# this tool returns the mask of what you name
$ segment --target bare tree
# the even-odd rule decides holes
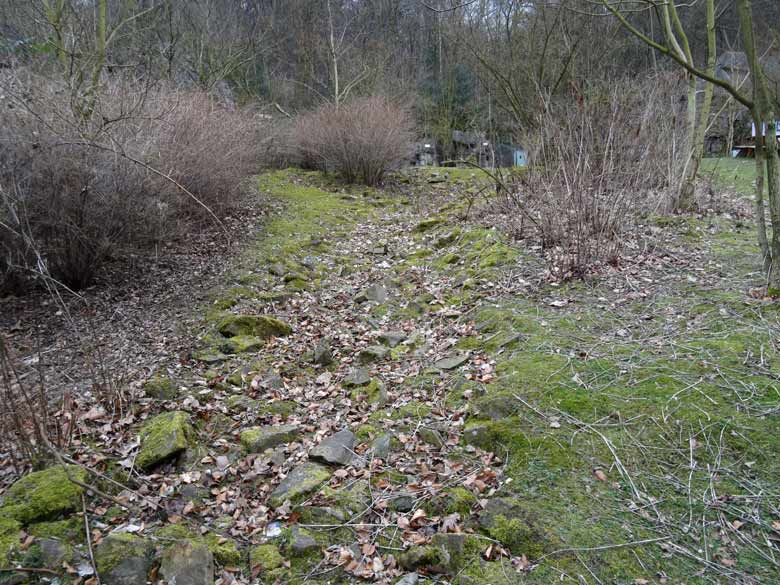
[[[757,172],[755,205],[757,224],[757,235],[768,283],[767,291],[770,296],[780,296],[780,171],[777,136],[777,99],[770,94],[766,74],[758,56],[755,34],[753,0],[736,0],[742,44],[746,53],[752,84],[752,96],[747,95],[737,86],[730,81],[716,77],[709,67],[702,69],[696,66],[678,40],[682,32],[676,12],[675,0],[637,0],[629,3],[624,0],[591,0],[597,2],[618,20],[632,34],[682,67],[689,75],[724,89],[737,101],[750,110],[756,129],[756,162]],[[657,41],[639,30],[629,19],[629,8],[640,3],[656,11],[662,17],[666,31],[665,41]],[[714,0],[707,0],[707,35],[714,42]],[[771,240],[768,235],[764,197],[764,178],[765,174],[770,216]]]

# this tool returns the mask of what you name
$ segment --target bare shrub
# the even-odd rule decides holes
[[[51,459],[51,447],[60,448],[68,441],[68,433],[45,391],[45,385],[20,374],[5,338],[0,334],[0,458],[8,457],[18,475],[26,466],[40,466],[46,461]]]
[[[4,102],[0,108],[0,288],[19,288],[20,272],[46,273],[75,289],[88,285],[105,257],[123,246],[139,248],[175,235],[178,226],[203,215],[206,209],[219,214],[233,203],[243,181],[257,170],[263,120],[252,110],[227,110],[199,91],[182,92],[163,86],[152,87],[119,78],[102,86],[94,114],[86,118],[73,106],[64,85],[15,71],[0,79]]]
[[[315,168],[334,172],[346,181],[374,185],[380,183],[387,172],[400,166],[410,155],[413,136],[413,122],[410,113],[382,97],[375,96],[355,99],[339,106],[328,104],[297,119],[291,130],[291,143],[297,164],[305,168]]]
[[[525,140],[530,148],[531,166],[511,185],[510,196],[517,233],[532,227],[540,240],[554,278],[563,279],[583,276],[603,264],[618,264],[627,233],[635,217],[643,213],[665,209],[679,177],[680,140],[675,114],[679,104],[672,84],[656,82],[638,86],[628,81],[605,87],[592,87],[575,99],[551,105],[539,118],[537,132]]]

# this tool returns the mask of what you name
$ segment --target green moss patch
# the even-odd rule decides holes
[[[4,503],[0,511],[0,517],[4,516],[9,517],[25,525],[37,521],[53,519],[79,509],[81,505],[81,496],[84,492],[83,488],[69,480],[69,476],[81,482],[87,482],[87,473],[83,468],[76,466],[56,466],[45,470],[29,474],[13,484],[5,494]]]

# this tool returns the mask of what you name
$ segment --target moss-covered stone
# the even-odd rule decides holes
[[[134,535],[123,533],[109,535],[100,542],[95,549],[95,560],[98,572],[105,582],[118,585],[135,585],[145,582],[152,567],[152,557],[154,549],[151,542]]]
[[[300,435],[300,428],[296,425],[275,425],[277,426],[259,427],[252,427],[241,432],[240,437],[241,443],[248,452],[255,453],[261,453],[266,450],[282,444],[289,443],[297,439]]]
[[[230,338],[234,337],[243,336],[255,337],[265,339],[290,335],[292,332],[290,325],[276,318],[265,315],[227,315],[221,319],[217,325],[217,330],[222,336]]]
[[[32,524],[25,530],[30,534],[39,538],[53,538],[72,543],[82,543],[85,539],[83,521],[76,517],[64,520],[48,522],[41,522]]]
[[[427,219],[420,222],[416,225],[414,231],[418,233],[424,233],[432,230],[446,222],[445,218],[439,218],[435,217],[433,218]]]
[[[366,386],[353,387],[353,388],[350,394],[351,398],[356,401],[363,401],[381,406],[385,405],[388,401],[388,395],[384,384],[374,377]]]
[[[13,554],[19,550],[21,536],[22,538],[21,525],[18,521],[11,518],[0,515],[0,570],[10,566],[10,561]]]
[[[171,400],[175,399],[178,393],[178,387],[176,382],[168,376],[160,376],[158,375],[145,382],[143,386],[144,393],[147,397],[159,400]]]
[[[447,573],[451,561],[449,553],[441,547],[427,546],[415,546],[405,552],[400,554],[398,558],[399,564],[403,569],[410,571],[415,571],[421,569],[434,573]]]
[[[196,544],[203,544],[208,548],[216,562],[223,566],[238,566],[241,562],[241,553],[235,540],[224,537],[214,532],[209,532],[204,535],[199,534],[189,527],[182,524],[169,524],[157,530],[153,535],[162,542],[162,547],[166,548],[180,541],[186,541]]]
[[[287,499],[294,503],[301,498],[317,489],[331,477],[331,471],[323,465],[308,462],[301,465],[295,468],[288,474],[271,494],[268,501],[271,506],[278,507],[282,505]]]
[[[158,464],[177,456],[190,445],[194,437],[194,432],[189,422],[189,416],[186,412],[174,411],[160,414],[145,423],[140,432],[140,449],[135,463],[142,469],[149,469]]]
[[[272,571],[281,567],[285,561],[278,547],[273,544],[261,544],[251,548],[249,552],[249,561],[251,573],[257,570],[264,571]]]
[[[253,352],[257,352],[265,346],[266,342],[265,338],[247,335],[237,335],[223,340],[219,345],[219,350],[226,354],[236,354]]]
[[[4,498],[4,503],[0,510],[0,517],[9,517],[25,525],[38,521],[53,519],[73,511],[81,507],[81,496],[84,491],[82,487],[70,481],[69,476],[81,482],[87,482],[87,471],[78,466],[56,466],[41,471],[32,473],[22,478],[10,487]]]
[[[555,540],[551,533],[541,525],[535,512],[532,507],[517,499],[511,498],[493,498],[488,501],[486,507],[479,515],[479,524],[491,537],[499,541],[516,555],[524,554],[531,558],[535,558],[548,551]]]

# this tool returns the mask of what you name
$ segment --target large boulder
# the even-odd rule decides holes
[[[70,477],[84,483],[87,479],[87,472],[79,466],[72,465],[67,467],[57,466],[26,475],[11,486],[5,494],[3,505],[0,509],[0,517],[11,518],[25,525],[37,521],[53,519],[81,508],[81,497],[84,491],[82,487],[71,481]]]
[[[290,325],[276,318],[266,315],[228,315],[221,319],[217,325],[217,329],[222,336],[229,338],[243,336],[265,339],[290,335],[292,333],[292,329]]]
[[[206,544],[184,541],[167,548],[162,557],[160,569],[160,576],[168,583],[185,585],[214,585],[214,563],[212,554]]]
[[[193,438],[194,432],[189,422],[189,416],[186,412],[178,411],[161,413],[145,423],[140,432],[140,449],[135,463],[141,468],[147,470],[161,463],[172,459],[187,449]]]

